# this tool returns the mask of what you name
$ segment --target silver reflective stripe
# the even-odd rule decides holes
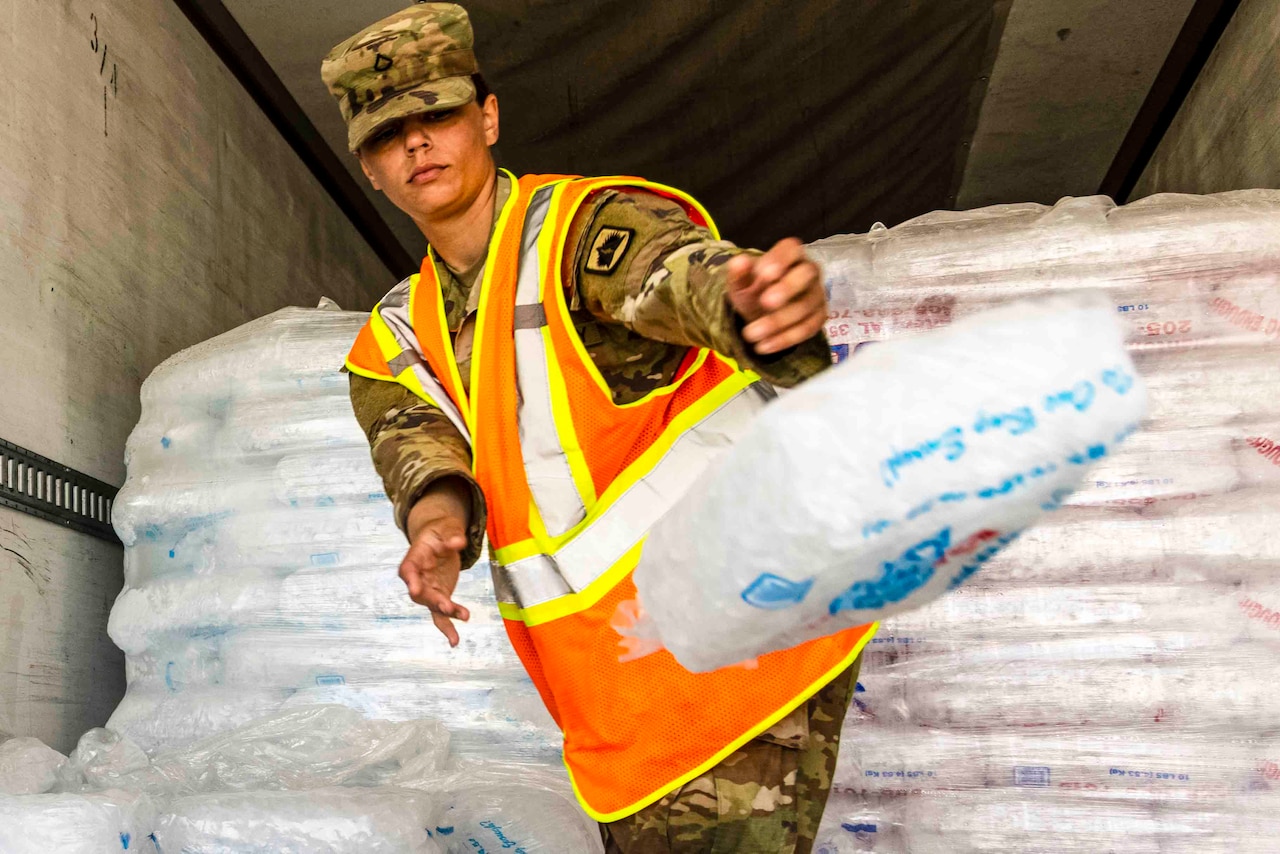
[[[540,304],[520,305],[515,306],[514,325],[515,330],[528,329],[539,329],[547,324],[547,319],[545,308]]]
[[[402,280],[390,291],[386,294],[380,302],[380,305],[385,308],[398,308],[407,310],[411,290],[412,280],[412,275]]]
[[[546,349],[541,331],[545,321],[545,312],[539,298],[540,284],[543,266],[537,244],[556,184],[541,188],[533,194],[524,222],[517,283],[514,332],[519,400],[518,416],[520,445],[530,492],[547,532],[553,537],[561,535],[581,522],[587,513],[576,484],[558,432],[553,414]]]
[[[504,566],[493,564],[492,571],[498,601],[517,605],[526,608],[551,601],[574,592],[557,571],[554,559],[547,555],[537,554]]]
[[[506,569],[495,562],[490,561],[490,572],[493,583],[497,602],[518,605],[519,599],[508,578],[508,573]]]
[[[397,376],[405,370],[424,363],[422,357],[418,355],[416,351],[410,350],[404,350],[397,356],[388,362],[388,366],[393,376]]]
[[[582,590],[615,563],[644,537],[665,512],[679,500],[718,455],[728,449],[743,432],[766,402],[764,394],[754,384],[744,389],[677,439],[654,468],[617,499],[605,513],[554,555],[561,575],[574,590]]]
[[[389,368],[396,377],[406,368],[410,368],[432,401],[441,409],[470,445],[472,441],[465,419],[443,386],[438,382],[421,352],[409,318],[408,309],[409,284],[407,279],[385,296],[378,308],[379,314],[402,349],[401,353],[388,362]]]
[[[718,455],[729,448],[773,395],[773,389],[759,382],[748,386],[676,440],[651,471],[629,488],[600,516],[553,556],[536,555],[505,566],[493,565],[494,578],[503,575],[503,586],[516,597],[516,604],[525,609],[543,603],[569,592],[581,592],[620,560],[683,495]]]

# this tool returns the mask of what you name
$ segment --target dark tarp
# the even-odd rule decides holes
[[[469,2],[481,65],[503,108],[499,162],[516,172],[622,173],[639,175],[686,189],[706,203],[727,237],[745,245],[764,246],[791,233],[806,240],[868,228],[874,221],[893,223],[949,204],[984,83],[982,79],[1002,18],[999,0],[867,0],[857,3],[811,0],[783,3],[772,0],[666,2],[601,0],[475,0]]]

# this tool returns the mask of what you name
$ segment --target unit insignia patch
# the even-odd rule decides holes
[[[585,272],[601,275],[610,275],[616,270],[629,247],[635,231],[625,228],[602,227],[591,247],[585,265]]]

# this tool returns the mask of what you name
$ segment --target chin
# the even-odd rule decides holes
[[[410,187],[406,199],[412,207],[428,215],[449,209],[459,204],[461,194],[459,189],[452,181],[445,184],[435,182],[431,184],[418,187]]]

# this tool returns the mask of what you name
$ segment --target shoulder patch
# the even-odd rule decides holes
[[[588,273],[600,275],[610,275],[616,270],[629,247],[635,234],[634,230],[628,228],[602,227],[589,250],[584,269]]]

